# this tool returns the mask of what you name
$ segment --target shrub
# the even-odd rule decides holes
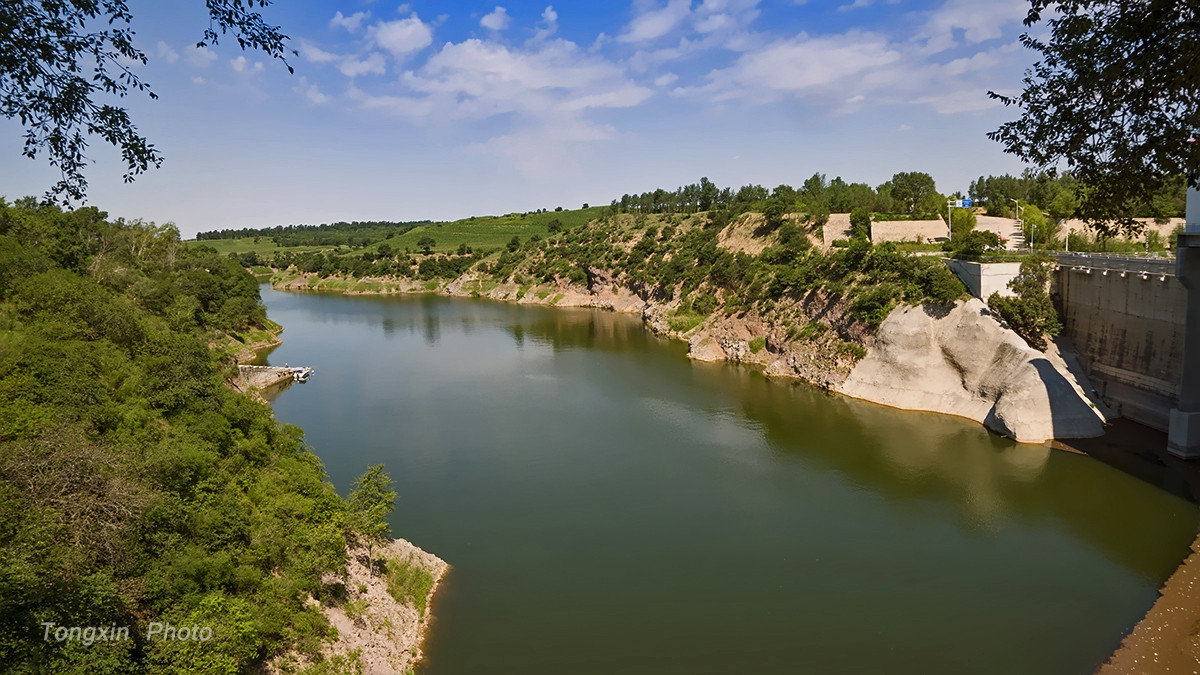
[[[921,272],[919,282],[926,297],[935,304],[948,304],[957,300],[965,294],[966,288],[958,277],[940,261],[927,267]]]
[[[766,343],[765,337],[760,336],[754,338],[749,341],[748,346],[752,354],[753,353],[758,353],[765,347]]]
[[[706,316],[695,312],[680,309],[668,316],[668,325],[671,331],[679,333],[687,333],[703,322]]]
[[[1002,243],[998,234],[990,231],[971,230],[959,236],[950,242],[951,250],[967,255],[974,256],[981,255],[990,248],[998,246]]]
[[[885,282],[874,286],[862,292],[851,302],[850,310],[853,315],[874,327],[880,325],[890,312],[901,293],[895,283]]]
[[[399,602],[413,605],[422,617],[426,613],[428,595],[434,584],[433,576],[429,571],[415,562],[411,553],[407,560],[402,561],[397,558],[390,559],[387,563],[387,588],[389,595]]]

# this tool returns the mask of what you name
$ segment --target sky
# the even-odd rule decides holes
[[[260,52],[241,52],[232,38],[206,50],[194,47],[209,22],[201,0],[129,0],[137,44],[150,62],[134,67],[160,99],[135,93],[122,100],[134,122],[165,156],[163,167],[124,185],[118,153],[97,138],[89,150],[89,202],[115,216],[176,223],[186,238],[202,230],[359,220],[437,220],[609,202],[621,195],[697,182],[703,175],[721,186],[799,184],[814,173],[877,185],[900,171],[928,171],[942,192],[966,191],[971,179],[1025,168],[985,134],[1018,114],[988,98],[987,91],[1015,94],[1035,54],[1019,46],[1028,0],[610,0],[605,2],[280,0],[262,12],[289,35],[293,72]],[[15,120],[0,120],[0,196],[41,195],[58,177],[46,160],[21,157],[22,129]]]

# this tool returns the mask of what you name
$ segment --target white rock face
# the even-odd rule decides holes
[[[956,415],[979,421],[992,430],[1021,442],[1038,443],[1054,438],[1078,438],[1102,435],[1103,421],[1067,378],[1072,377],[1057,370],[1042,353],[1029,347],[1017,334],[1001,325],[982,301],[973,299],[959,304],[945,316],[935,317],[921,307],[901,307],[892,312],[879,328],[876,342],[837,390],[846,395],[902,409],[929,411]]]

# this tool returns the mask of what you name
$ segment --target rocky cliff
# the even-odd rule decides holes
[[[1029,347],[1020,337],[1002,325],[980,300],[974,299],[959,303],[944,313],[925,307],[898,306],[881,325],[865,358],[859,361],[846,380],[833,389],[843,394],[899,408],[952,414],[976,420],[997,433],[1024,442],[1040,442],[1054,438],[1074,438],[1096,436],[1104,432],[1101,416],[1081,393],[1069,370],[1057,368],[1046,355]]]

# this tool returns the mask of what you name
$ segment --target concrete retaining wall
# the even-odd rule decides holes
[[[921,243],[931,243],[945,241],[948,237],[948,229],[946,223],[940,219],[934,220],[880,221],[871,223],[871,241],[876,244],[887,242],[917,241]]]
[[[1020,263],[980,263],[949,259],[947,263],[951,270],[955,272],[974,296],[985,301],[994,293],[999,293],[1003,296],[1010,296],[1014,294],[1008,287],[1008,283],[1019,274]]]

